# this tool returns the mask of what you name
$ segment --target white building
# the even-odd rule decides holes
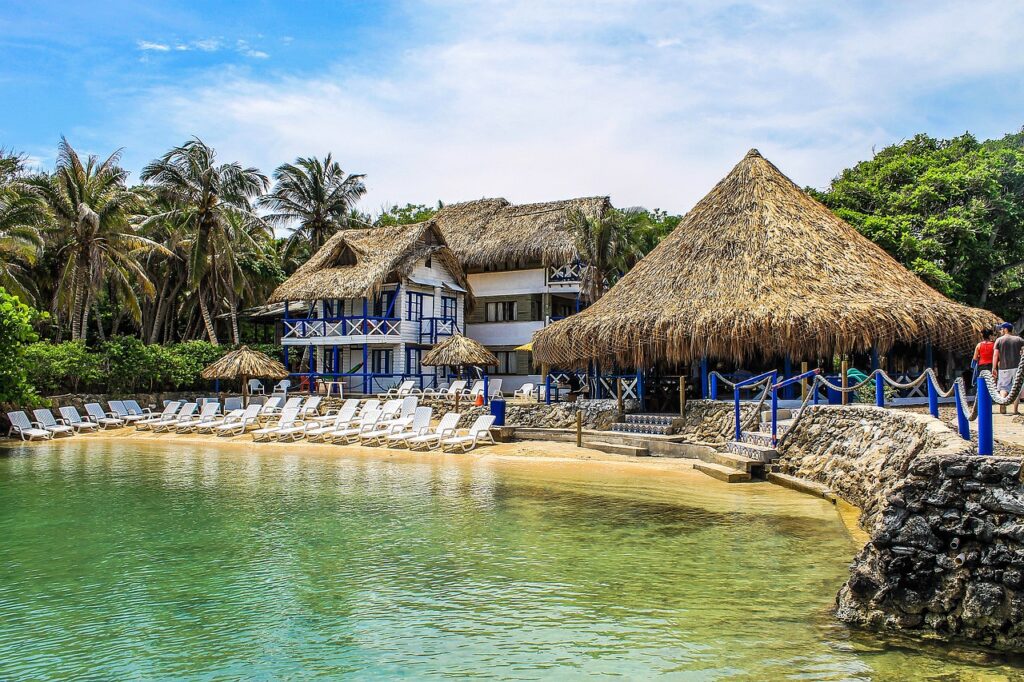
[[[491,374],[503,377],[503,391],[510,392],[528,381],[541,382],[541,376],[533,366],[531,353],[515,349],[531,341],[533,333],[554,321],[579,311],[579,259],[574,237],[566,225],[569,212],[578,210],[590,217],[601,216],[612,207],[607,197],[590,197],[535,204],[514,205],[503,199],[485,199],[446,206],[433,217],[465,272],[477,303],[468,316],[465,333],[485,345],[499,358],[500,366]]]
[[[420,358],[437,340],[465,327],[467,305],[473,299],[464,271],[433,221],[416,224],[342,231],[334,235],[317,253],[272,293],[269,303],[285,303],[281,338],[286,364],[302,381],[343,381],[347,392],[374,393],[388,388],[403,378],[415,378],[421,387],[434,386],[445,368],[421,367]]]

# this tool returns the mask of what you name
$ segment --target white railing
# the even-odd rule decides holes
[[[282,339],[307,339],[329,337],[359,336],[380,337],[388,337],[399,336],[401,332],[401,322],[400,318],[374,317],[364,317],[361,316],[325,319],[284,319]]]
[[[582,276],[583,266],[580,262],[575,262],[557,267],[549,267],[547,273],[548,282],[553,283],[572,283],[579,282]]]

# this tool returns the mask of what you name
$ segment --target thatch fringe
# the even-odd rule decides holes
[[[877,348],[883,354],[897,342],[931,343],[940,348],[961,351],[971,349],[981,330],[999,322],[992,313],[954,303],[923,283],[888,254],[803,191],[758,153],[754,149],[685,216],[677,228],[591,308],[547,327],[534,336],[534,358],[537,363],[578,366],[594,360],[631,366],[689,362],[706,356],[740,362],[753,357],[791,356],[794,360],[831,358],[833,354]]]
[[[247,346],[243,346],[238,349],[228,353],[204,369],[201,374],[202,378],[208,380],[230,380],[254,377],[255,378],[282,379],[287,377],[289,373],[282,363],[273,359],[261,352],[251,349]]]
[[[473,297],[463,269],[433,221],[427,221],[415,224],[379,227],[357,230],[344,230],[335,234],[304,264],[271,294],[268,303],[288,301],[312,301],[326,299],[349,299],[375,296],[384,284],[400,281],[408,276],[420,260],[428,256],[443,263],[461,287],[466,290],[467,308],[473,307]]]
[[[494,354],[478,342],[461,334],[454,334],[436,344],[422,359],[421,364],[428,366],[493,366],[498,364],[498,360]]]
[[[433,218],[466,271],[507,264],[522,266],[536,262],[556,266],[571,262],[578,256],[574,236],[567,226],[566,217],[570,211],[580,210],[589,217],[599,217],[612,208],[608,197],[588,197],[532,204],[514,205],[502,198],[491,198],[450,205],[441,209]]]

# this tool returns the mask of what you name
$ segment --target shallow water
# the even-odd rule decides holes
[[[309,454],[234,448],[79,441],[0,451],[0,679],[176,679],[448,678],[565,679],[600,674],[638,679],[1017,679],[1009,666],[957,662],[934,650],[890,647],[836,625],[827,613],[856,548],[831,504],[764,484],[727,486],[692,474],[634,472],[628,468],[576,463],[487,462],[434,456],[409,460],[340,456],[323,447]]]

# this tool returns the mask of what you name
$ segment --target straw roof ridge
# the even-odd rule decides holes
[[[383,284],[404,280],[422,259],[429,256],[440,261],[467,293],[467,306],[471,307],[474,301],[464,271],[433,220],[414,224],[386,226],[355,230],[342,230],[331,237],[315,254],[272,293],[267,303],[287,301],[306,301],[370,297],[375,296]]]
[[[502,198],[488,198],[449,205],[438,211],[434,218],[460,262],[466,270],[498,265],[508,262],[523,264],[539,261],[546,265],[562,265],[578,257],[574,236],[566,223],[567,212],[578,210],[591,217],[601,216],[612,208],[608,196],[596,196],[537,203],[515,205]]]
[[[980,330],[999,321],[991,312],[957,304],[933,290],[884,251],[803,191],[756,150],[751,150],[682,220],[677,228],[590,308],[541,330],[534,337],[535,362],[579,366],[590,360],[615,361],[628,366],[649,366],[660,361],[680,364],[705,356],[742,362],[751,357],[791,356],[794,360],[828,358],[834,354],[876,348],[884,354],[895,342],[930,342],[940,348],[961,351],[972,347]]]
[[[252,349],[244,345],[239,348],[226,354],[203,370],[201,374],[203,379],[212,380],[220,379],[225,380],[253,377],[258,378],[281,379],[286,378],[289,374],[283,364],[261,352]]]
[[[428,366],[461,366],[465,365],[484,366],[498,365],[498,361],[495,355],[481,344],[475,340],[457,333],[437,343],[422,359],[421,364]]]

